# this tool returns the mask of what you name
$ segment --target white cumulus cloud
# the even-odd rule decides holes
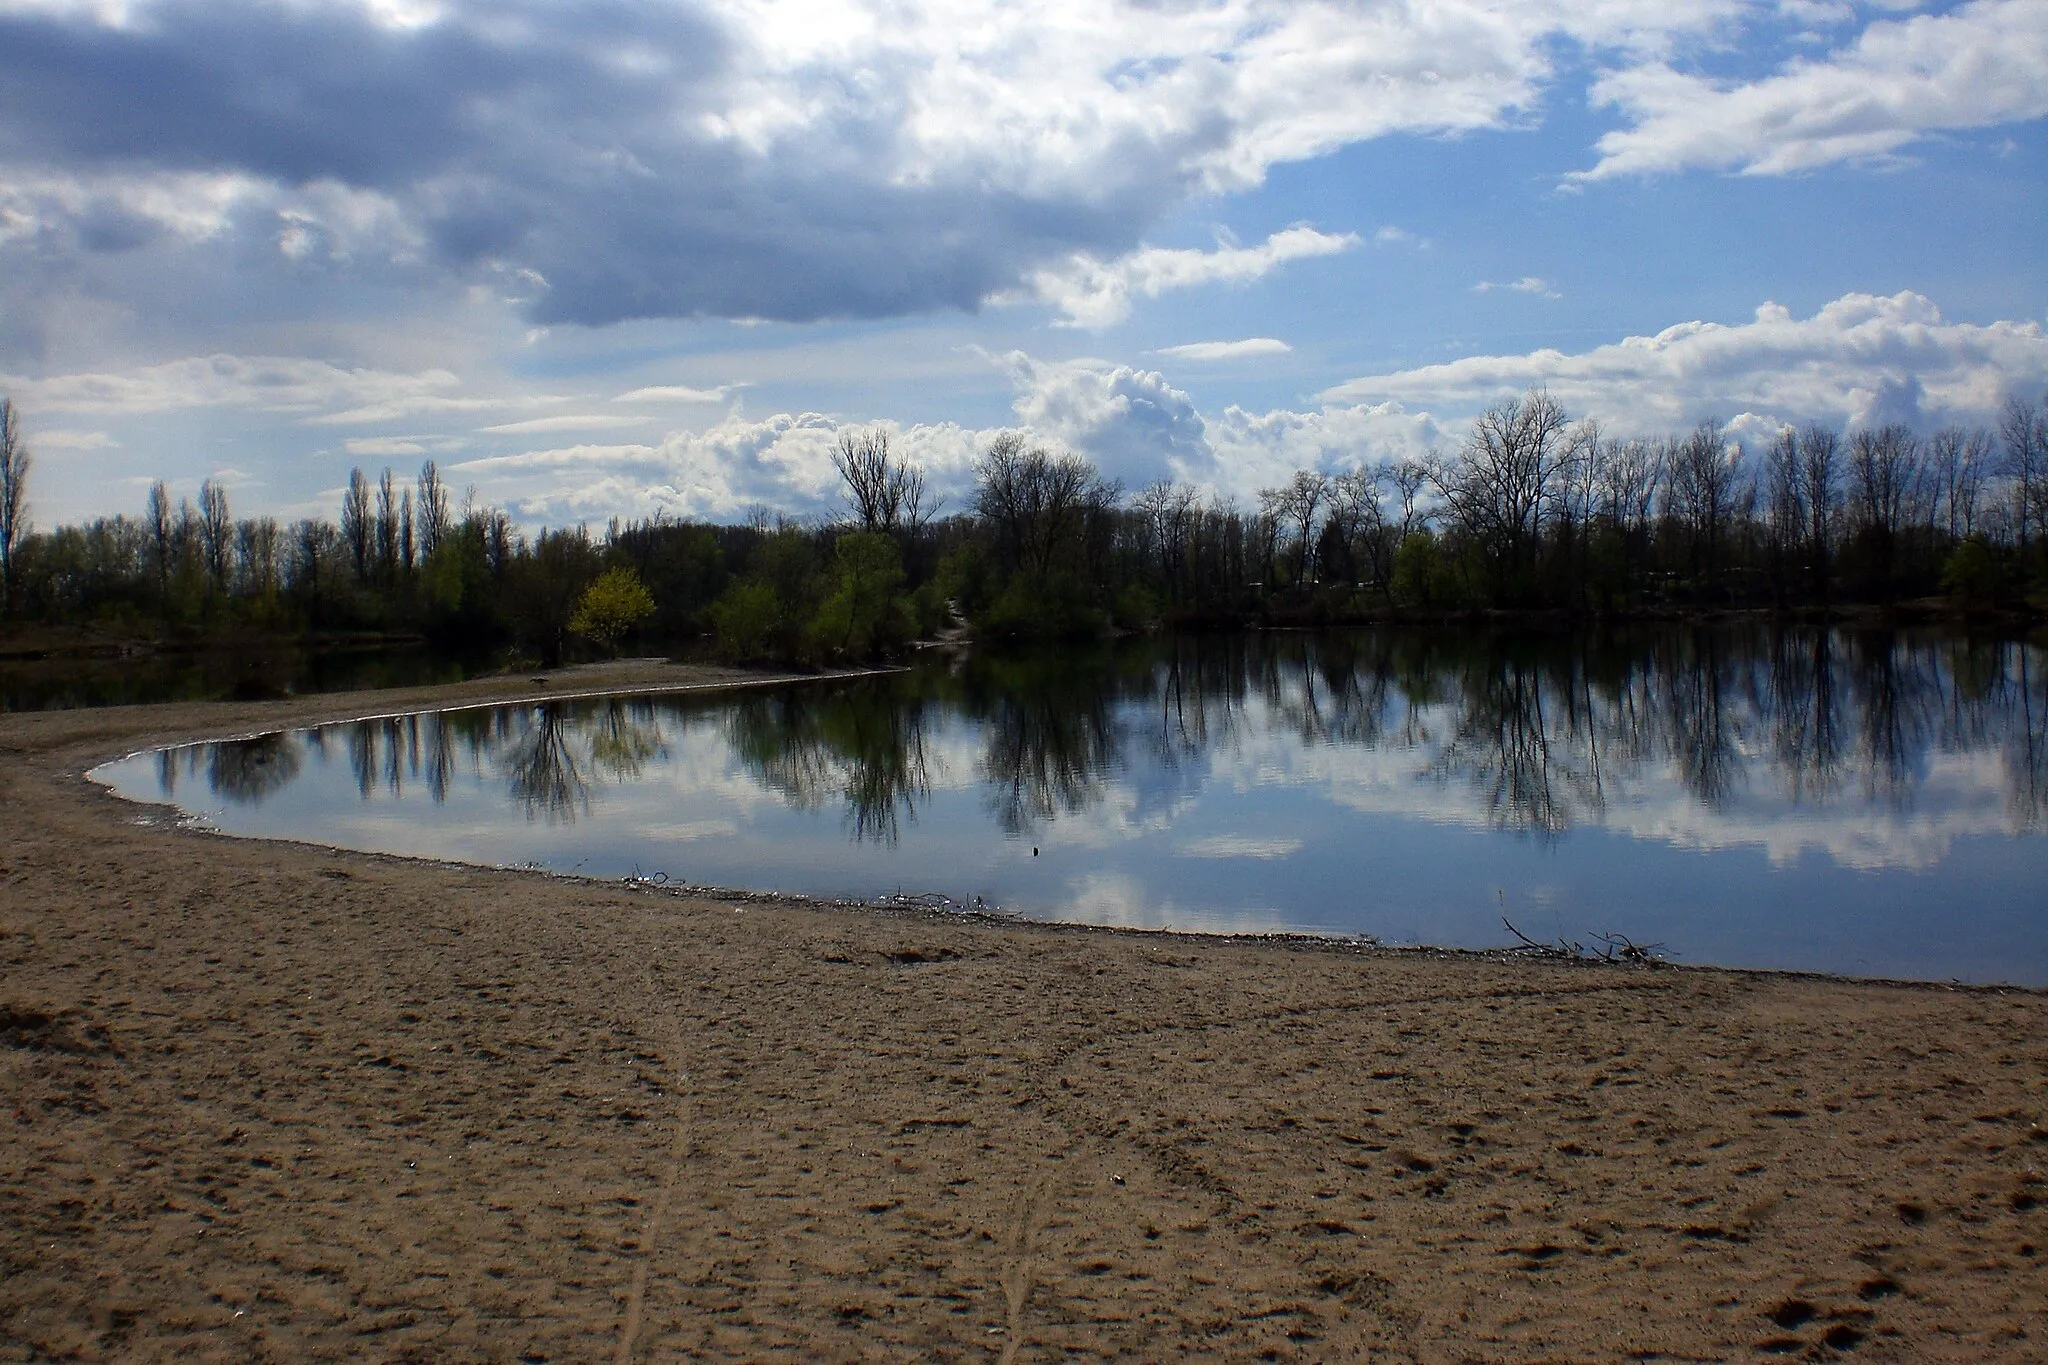
[[[1115,324],[1128,316],[1133,298],[1155,298],[1165,292],[1214,283],[1241,285],[1257,280],[1288,261],[1336,254],[1357,245],[1360,239],[1353,233],[1330,234],[1302,224],[1273,234],[1257,246],[1221,246],[1215,249],[1147,247],[1107,262],[1087,253],[1075,253],[1066,262],[1034,272],[1031,283],[1037,297],[1056,306],[1074,326],[1097,328]]]
[[[1533,385],[1544,385],[1572,411],[1593,414],[1620,428],[1659,430],[1685,426],[1707,415],[1848,423],[1894,419],[1912,421],[1988,418],[2009,391],[2037,391],[2048,382],[2048,336],[2038,322],[2002,321],[1983,324],[1948,322],[1932,301],[1914,292],[1893,295],[1845,294],[1802,319],[1776,303],[1767,303],[1745,324],[1692,321],[1574,354],[1550,348],[1517,355],[1482,356],[1348,381],[1322,395],[1330,402],[1400,402],[1462,413]]]
[[[1888,157],[1932,133],[1985,127],[2048,116],[2048,6],[2037,0],[1975,0],[1949,13],[1872,22],[1850,46],[1817,58],[1796,58],[1775,75],[1752,81],[1722,81],[1655,62],[1625,67],[1600,78],[1591,91],[1594,102],[1617,107],[1629,122],[1598,140],[1599,162],[1573,179],[1590,180],[1700,168],[1779,176],[1839,162]]]

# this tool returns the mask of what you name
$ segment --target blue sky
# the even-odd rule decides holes
[[[840,426],[885,423],[957,501],[974,454],[1003,427],[1084,451],[1131,486],[1170,476],[1243,498],[1306,463],[1335,468],[1454,444],[1479,406],[1535,382],[1615,431],[1666,431],[1714,414],[1752,440],[1789,421],[1983,422],[2007,395],[2048,392],[2048,2],[1854,4],[1807,0],[1358,3],[815,4],[800,0],[597,0],[479,5],[471,0],[0,0],[0,389],[19,404],[35,455],[34,515],[41,524],[140,507],[149,480],[226,482],[238,513],[331,514],[351,465],[413,471],[424,458],[529,524],[655,513],[736,518],[755,505],[811,513],[833,499],[827,452]]]

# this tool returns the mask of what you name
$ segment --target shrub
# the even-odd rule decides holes
[[[628,567],[615,567],[602,574],[586,589],[568,623],[570,631],[593,641],[607,654],[615,653],[618,640],[655,611],[654,599],[634,571]]]
[[[736,660],[754,660],[768,657],[782,619],[776,592],[767,584],[754,579],[734,584],[710,610],[721,652]]]

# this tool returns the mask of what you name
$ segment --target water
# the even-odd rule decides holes
[[[930,892],[1035,918],[1208,931],[1297,931],[1471,947],[1511,943],[1501,918],[1542,941],[1616,933],[1684,962],[2048,985],[2048,653],[2037,646],[1929,635],[1731,629],[1659,631],[1572,639],[1377,633],[1216,637],[1139,642],[1109,650],[931,662],[905,675],[681,699],[615,699],[402,716],[139,755],[95,771],[124,796],[173,803],[220,831],[495,864],[845,898]]]
[[[304,649],[265,643],[247,647],[145,653],[137,657],[68,657],[0,661],[0,713],[216,699],[260,699],[321,692],[452,683],[488,669],[491,661],[484,653],[439,651],[417,646]]]

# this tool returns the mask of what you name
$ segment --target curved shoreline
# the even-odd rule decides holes
[[[2048,985],[1931,977],[1861,975],[1816,969],[1681,962],[1664,958],[1635,963],[1582,950],[1576,956],[1539,945],[1502,944],[1472,947],[1437,943],[1389,943],[1372,936],[1282,928],[1269,931],[1180,929],[1036,918],[995,905],[967,905],[938,893],[864,897],[695,882],[658,882],[629,876],[607,877],[525,863],[496,863],[356,848],[309,838],[231,832],[209,825],[205,813],[114,791],[111,783],[93,775],[102,767],[179,747],[250,740],[294,730],[338,726],[424,714],[617,698],[689,696],[882,676],[908,671],[900,666],[803,673],[768,673],[677,664],[657,659],[635,659],[557,671],[556,676],[603,682],[564,692],[519,690],[544,680],[506,675],[449,686],[393,690],[406,701],[366,711],[353,707],[348,694],[315,694],[278,703],[242,703],[239,710],[287,707],[295,714],[251,728],[197,728],[153,737],[139,747],[99,758],[72,756],[71,773],[129,805],[169,809],[190,832],[371,856],[531,874],[724,902],[775,903],[843,911],[915,912],[915,901],[946,901],[931,910],[948,918],[984,920],[993,925],[1031,924],[1075,930],[1132,933],[1249,942],[1313,944],[1330,950],[1365,954],[1463,956],[1493,963],[1536,960],[1613,967],[1632,965],[1916,987],[2048,993]],[[201,709],[228,704],[192,703],[123,708],[119,711],[140,716],[170,709]],[[504,695],[440,699],[445,692],[510,687]],[[694,680],[675,681],[678,671]]]
[[[0,1119],[0,1356],[648,1359],[1103,1353],[1507,1360],[1836,1351],[1877,1359],[2027,1360],[2048,1328],[2048,998],[2039,992],[1692,968],[1611,968],[1507,956],[1106,928],[691,894],[146,826],[82,772],[85,759],[129,740],[302,723],[355,706],[497,702],[507,680],[401,693],[0,717]]]

